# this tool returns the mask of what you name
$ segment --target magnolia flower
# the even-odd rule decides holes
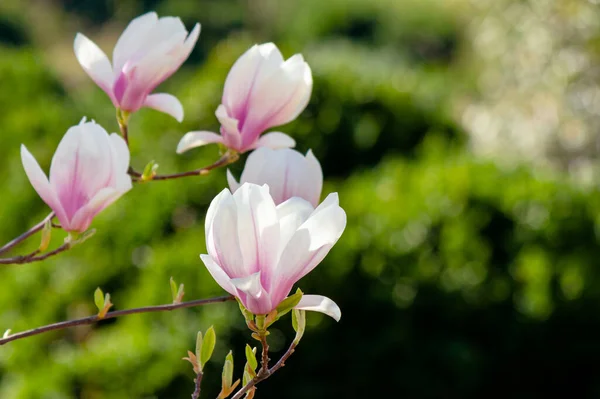
[[[259,138],[266,130],[292,121],[302,112],[308,103],[312,88],[312,80],[311,69],[299,53],[285,61],[277,47],[272,43],[253,46],[236,61],[226,79],[221,105],[216,109],[216,116],[221,124],[220,135],[212,132],[202,131],[188,132],[181,140],[177,149],[178,153],[210,143],[221,143],[237,152],[244,152],[258,147],[283,148],[294,147],[295,143],[293,139],[281,132],[271,132]]]
[[[123,138],[114,133],[110,135],[99,125],[92,121],[86,123],[84,118],[80,124],[72,127],[68,130],[59,144],[53,157],[50,169],[50,178],[49,180],[35,159],[23,144],[21,148],[21,158],[24,169],[33,187],[44,201],[54,212],[64,230],[78,232],[87,230],[92,220],[97,214],[133,187],[131,179],[127,172],[129,165],[129,150]]]
[[[306,201],[296,196],[276,206],[267,187],[245,182],[233,195],[225,188],[212,202],[207,213],[205,227],[208,254],[201,255],[201,259],[217,283],[229,293],[239,298],[246,308],[255,314],[266,314],[274,309],[287,297],[295,283],[319,264],[342,234],[346,224],[346,214],[338,204],[337,192],[330,195],[315,209]],[[304,295],[296,308],[322,312],[338,320],[342,316],[339,308],[331,299],[316,295]]]
[[[286,148],[275,150],[264,147],[260,147],[249,155],[239,183],[235,179],[228,169],[227,178],[231,191],[235,192],[241,184],[248,182],[261,185],[265,184],[269,186],[270,194],[276,205],[280,204],[293,197],[299,197],[306,200],[316,207],[319,203],[323,182],[322,168],[310,149],[305,156],[294,150]]]
[[[75,54],[79,62],[86,72],[109,96],[115,107],[128,112],[134,112],[143,107],[150,107],[170,115],[181,122],[183,118],[183,107],[177,98],[167,93],[150,94],[158,85],[174,73],[189,56],[199,36],[201,26],[197,23],[189,36],[181,20],[175,17],[164,17],[159,19],[156,13],[150,12],[132,20],[118,40],[113,51],[113,61],[112,65],[103,51],[93,42],[81,33],[77,34],[74,43]]]

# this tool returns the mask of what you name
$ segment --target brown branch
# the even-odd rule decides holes
[[[259,375],[266,373],[268,373],[268,366],[270,358],[269,360],[268,354],[269,350],[269,346],[267,342],[266,333],[264,334],[260,334],[260,340],[262,347],[262,351],[261,368],[258,374]]]
[[[295,352],[296,345],[293,341],[288,349],[275,365],[266,371],[264,374],[261,367],[261,371],[249,382],[236,393],[231,399],[241,399],[244,394],[254,386],[270,377],[274,373],[281,368],[285,366],[285,361]]]
[[[51,212],[44,220],[33,227],[31,229],[12,240],[0,248],[0,255],[8,251],[23,241],[39,231],[43,229],[46,222],[54,217],[54,212]]]
[[[132,177],[134,182],[143,182],[159,180],[168,180],[191,176],[200,176],[207,175],[211,170],[228,165],[236,161],[239,157],[238,153],[227,151],[221,158],[211,165],[201,168],[189,171],[171,174],[149,176],[144,180],[142,173],[136,171],[130,167],[127,173]]]
[[[55,330],[59,330],[81,325],[86,325],[93,324],[101,320],[114,318],[134,314],[167,311],[183,308],[189,308],[208,304],[224,302],[234,299],[234,296],[224,296],[206,299],[202,299],[165,305],[149,306],[124,310],[109,312],[101,319],[96,315],[74,320],[60,322],[40,327],[11,335],[0,339],[0,346],[12,341],[36,335]]]
[[[201,371],[199,374],[198,372],[196,379],[194,380],[195,384],[195,389],[192,395],[192,399],[199,399],[201,390],[201,384],[203,376],[203,374]]]
[[[73,245],[70,243],[64,243],[59,247],[52,251],[46,253],[42,255],[36,256],[40,251],[36,250],[29,254],[25,255],[16,256],[11,258],[0,258],[0,265],[17,264],[23,264],[36,262],[41,261],[70,249]]]

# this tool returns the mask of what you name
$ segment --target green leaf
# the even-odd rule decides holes
[[[196,345],[196,351],[195,356],[196,354],[196,359],[200,359],[202,347],[203,345],[203,338],[202,333],[200,330],[197,334]]]
[[[248,365],[255,371],[258,366],[258,364],[255,353],[255,348],[254,350],[247,344],[245,348],[245,352]]]
[[[170,279],[170,285],[172,293],[172,297],[174,302],[176,301],[178,292],[177,285],[172,276]]]
[[[155,175],[159,165],[153,160],[146,165],[144,169],[141,177],[142,181],[147,181],[152,180]]]
[[[216,334],[212,325],[206,332],[201,346],[200,356],[199,360],[201,368],[204,368],[204,366],[210,359],[214,350],[216,342]]]
[[[292,295],[283,300],[277,307],[276,309],[278,313],[278,318],[284,315],[293,309],[300,301],[304,293],[298,288],[296,292]]]
[[[105,305],[103,291],[102,291],[99,286],[95,291],[94,296],[94,301],[96,306],[99,311],[102,311],[104,308],[104,303]]]

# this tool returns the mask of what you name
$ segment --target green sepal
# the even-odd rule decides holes
[[[292,310],[296,306],[297,306],[303,296],[303,292],[298,288],[294,294],[289,296],[285,299],[278,305],[276,309],[278,313],[277,319],[281,317]]]

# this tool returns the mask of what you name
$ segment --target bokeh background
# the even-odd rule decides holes
[[[181,135],[190,130],[219,128],[214,115],[227,71],[238,56],[254,43],[274,41],[287,57],[301,51],[314,71],[314,91],[308,109],[294,122],[281,128],[296,138],[300,152],[312,148],[322,163],[326,179],[325,192],[337,191],[348,216],[348,228],[325,261],[299,284],[306,293],[320,293],[335,299],[344,312],[339,323],[312,313],[302,345],[279,373],[259,386],[258,398],[491,398],[600,397],[600,195],[598,191],[600,108],[600,6],[597,0],[96,0],[4,0],[0,1],[0,240],[5,243],[42,219],[49,211],[30,185],[20,164],[19,145],[24,142],[46,170],[62,134],[85,115],[112,131],[118,130],[109,98],[83,73],[72,52],[74,34],[82,31],[108,53],[131,18],[151,10],[181,17],[189,29],[198,21],[203,25],[199,42],[185,66],[159,89],[178,95],[187,113],[182,125],[158,111],[141,110],[131,120],[132,164],[138,169],[155,159],[163,173],[182,171],[212,163],[219,156],[214,145],[177,156],[174,150]],[[95,220],[96,235],[84,244],[42,263],[0,269],[0,328],[16,331],[94,313],[93,292],[99,286],[111,294],[116,309],[170,302],[169,277],[186,284],[186,300],[223,294],[197,257],[205,251],[203,221],[210,200],[226,185],[224,169],[207,176],[139,185]],[[222,359],[231,347],[241,369],[244,344],[251,341],[235,302],[164,313],[138,315],[43,335],[0,347],[0,399],[188,398],[193,390],[191,366],[180,359],[193,347],[196,332],[214,324],[220,341],[205,379],[203,397],[217,396]],[[288,318],[274,328],[271,341],[275,356],[282,354],[292,336]],[[25,253],[38,245],[35,238],[14,253]],[[65,234],[54,232],[53,245],[59,245]],[[230,167],[238,176],[244,160]]]

